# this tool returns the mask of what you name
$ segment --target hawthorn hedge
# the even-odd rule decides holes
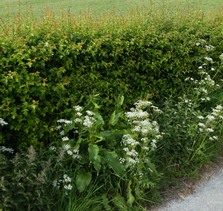
[[[220,17],[209,20],[203,19],[199,16],[194,22],[193,16],[178,20],[177,18],[161,19],[145,17],[138,18],[114,18],[113,23],[111,18],[104,20],[87,20],[78,22],[69,18],[60,20],[51,17],[45,17],[40,21],[17,21],[2,25],[2,31],[0,35],[0,117],[10,124],[3,127],[0,137],[0,143],[15,147],[20,147],[35,144],[49,143],[56,138],[55,132],[56,120],[72,116],[72,107],[77,104],[86,104],[90,95],[100,94],[100,101],[101,109],[106,115],[113,109],[116,97],[121,94],[125,96],[124,109],[140,98],[144,98],[149,95],[156,103],[161,103],[170,95],[177,95],[183,91],[185,78],[189,76],[196,78],[196,71],[206,53],[204,40],[209,44],[216,46],[217,51],[208,52],[217,58],[220,53],[222,44],[222,21]],[[200,46],[196,46],[197,42],[204,43]]]

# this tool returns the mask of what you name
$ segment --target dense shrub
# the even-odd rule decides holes
[[[220,25],[215,25],[216,20],[203,20],[201,14],[190,14],[184,17],[171,17],[147,15],[138,15],[126,18],[106,17],[98,20],[92,19],[73,19],[69,16],[65,18],[57,19],[52,16],[45,16],[40,21],[18,18],[13,21],[2,26],[2,32],[0,38],[0,77],[1,85],[0,89],[1,95],[0,116],[9,123],[9,128],[5,128],[0,138],[0,142],[13,146],[22,146],[44,142],[48,143],[54,140],[54,130],[57,119],[71,115],[70,110],[65,108],[72,108],[76,103],[83,104],[90,95],[100,93],[102,109],[104,115],[113,109],[114,101],[120,93],[126,96],[124,109],[140,98],[152,96],[155,101],[160,103],[170,95],[176,95],[182,92],[184,78],[189,76],[198,77],[195,68],[201,64],[201,59],[205,52],[204,48],[200,48],[195,44],[202,39],[209,41],[215,45],[221,44],[220,37],[212,38],[217,34],[221,34],[222,25],[219,17],[217,21]]]

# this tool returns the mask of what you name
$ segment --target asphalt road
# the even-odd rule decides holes
[[[213,175],[207,180],[198,185],[195,189],[192,194],[187,196],[183,199],[180,200],[178,199],[173,200],[169,202],[161,208],[154,209],[154,210],[159,211],[223,211],[223,168],[220,169],[220,170]]]

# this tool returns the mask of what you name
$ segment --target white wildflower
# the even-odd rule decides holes
[[[198,126],[202,128],[205,128],[206,127],[204,123],[198,123]]]
[[[8,148],[4,146],[0,146],[0,151],[5,152],[11,153],[11,154],[15,151],[11,148]]]
[[[89,128],[93,126],[95,119],[91,117],[87,116],[85,116],[85,118],[83,122],[83,125]]]
[[[76,118],[75,120],[74,118],[74,123],[82,123],[82,119],[78,118]]]
[[[213,59],[210,57],[206,56],[205,59],[210,62],[213,62]]]
[[[0,125],[3,125],[1,126],[5,125],[9,124],[5,121],[3,120],[5,119],[0,118]]]
[[[57,180],[54,180],[53,182],[53,186],[56,188],[58,188],[58,184]]]
[[[149,139],[145,137],[146,138],[141,138],[141,140],[142,142],[147,143]]]
[[[50,149],[52,151],[56,151],[56,147],[54,146],[50,146],[49,150]]]
[[[64,185],[64,189],[67,190],[71,190],[72,189],[72,185],[70,184],[66,185]]]
[[[198,116],[199,117],[197,118],[201,120],[205,118],[202,116]]]
[[[75,149],[74,148],[73,153],[78,154],[79,154],[79,149]]]
[[[70,124],[72,124],[72,121],[64,119],[60,119],[56,121],[59,123]]]
[[[77,112],[76,115],[80,117],[82,116],[82,113],[81,112]]]
[[[59,130],[63,127],[60,125],[56,127],[55,130]]]
[[[145,151],[149,151],[149,147],[147,146],[143,146],[143,148]]]
[[[82,158],[81,155],[77,154],[73,154],[72,157],[74,159],[81,159]]]
[[[217,105],[216,108],[218,110],[222,110],[223,109],[222,105]]]
[[[79,112],[82,111],[83,108],[81,106],[77,105],[78,106],[74,106],[75,111]]]
[[[63,177],[63,182],[66,183],[70,183],[71,182],[71,178],[66,174],[64,174]]]
[[[210,122],[216,119],[215,118],[213,115],[207,115],[206,117],[209,122]]]
[[[152,109],[153,107],[154,112],[158,113],[162,113],[162,112],[159,108],[155,106],[151,106]]]
[[[140,118],[145,118],[149,116],[148,112],[140,110],[138,112],[137,110],[133,112],[127,112],[125,113],[128,118],[130,119],[137,118],[142,119]]]
[[[131,130],[134,132],[140,132],[141,131],[141,127],[137,125],[138,126],[136,126]]]
[[[213,136],[208,139],[212,141],[214,140],[218,140],[218,136]]]
[[[204,131],[203,128],[199,128],[199,131],[202,132]]]
[[[141,131],[142,134],[145,135],[149,133],[149,130],[146,128],[142,128]]]
[[[122,149],[126,152],[129,152],[129,148],[126,147]]]
[[[70,139],[66,136],[64,137],[62,137],[62,141],[68,141]]]
[[[157,142],[154,138],[151,142],[151,146],[154,148],[158,147],[156,145]]]
[[[209,132],[213,132],[215,131],[211,128],[207,128],[206,131]]]
[[[87,115],[92,116],[96,115],[95,114],[94,112],[88,110],[86,111]]]
[[[213,50],[214,48],[214,46],[210,45],[205,45],[206,50],[209,51]]]
[[[138,153],[136,150],[132,149],[131,151],[127,151],[126,154],[131,157],[137,157]]]
[[[123,135],[122,140],[121,144],[122,143],[124,145],[126,145],[135,146],[139,144],[139,142],[138,142],[132,138],[129,134],[125,134],[127,135]]]
[[[209,92],[204,88],[202,88],[199,90],[207,94]]]
[[[134,167],[139,161],[139,159],[138,158],[134,158],[134,159],[130,157],[127,157],[126,160],[127,165],[126,163],[127,167]]]
[[[67,151],[68,150],[72,147],[68,144],[67,144],[63,146],[63,149]]]
[[[140,100],[135,103],[133,104],[135,105],[137,109],[141,109],[143,107],[147,107],[153,104],[149,101],[142,101]]]
[[[125,163],[125,158],[120,158],[119,161],[121,164]]]
[[[163,137],[160,135],[156,135],[156,137],[157,139],[161,139]]]
[[[73,155],[73,152],[71,150],[67,150],[67,154],[71,156]]]

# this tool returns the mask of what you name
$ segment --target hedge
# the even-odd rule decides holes
[[[223,43],[221,39],[222,33],[222,18],[218,17],[211,19],[204,18],[201,14],[189,14],[184,17],[170,17],[146,15],[141,16],[124,17],[109,17],[98,19],[75,19],[70,16],[57,18],[53,16],[46,16],[39,20],[22,19],[2,24],[2,31],[0,35],[0,101],[0,117],[10,124],[2,128],[0,143],[16,147],[20,147],[35,144],[49,143],[56,138],[55,130],[56,120],[72,116],[72,107],[77,104],[86,104],[91,95],[100,94],[100,101],[101,109],[105,114],[111,111],[114,106],[115,99],[121,94],[125,96],[124,108],[128,108],[132,103],[141,98],[145,98],[149,96],[158,103],[162,103],[169,95],[177,95],[183,91],[183,82],[187,76],[196,77],[197,67],[202,64],[205,53],[205,45],[211,44],[218,49],[210,53],[216,58],[220,53]],[[196,46],[199,41],[202,46]]]

